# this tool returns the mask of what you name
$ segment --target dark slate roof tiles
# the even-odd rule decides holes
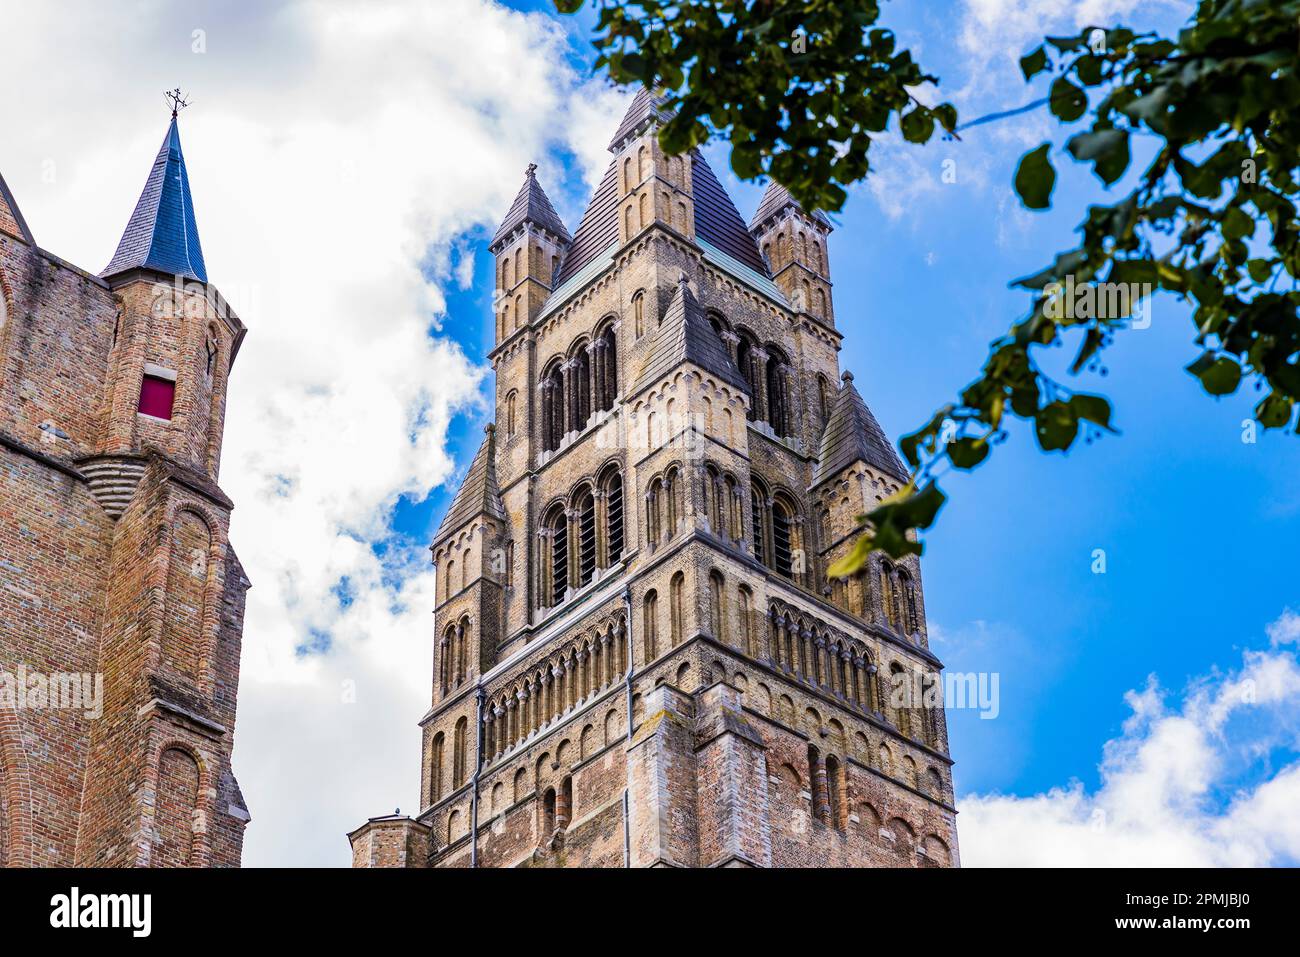
[[[525,222],[532,222],[567,242],[571,238],[566,228],[537,179],[535,173],[537,166],[531,163],[526,170],[525,181],[490,244],[494,246]]]
[[[651,347],[649,356],[633,388],[634,393],[653,384],[681,364],[689,362],[717,376],[737,388],[748,393],[748,385],[692,293],[683,274],[679,281],[678,288],[664,315]]]
[[[844,372],[843,383],[823,433],[812,483],[814,487],[835,476],[856,461],[860,461],[903,482],[907,481],[908,472],[874,416],[854,386],[852,373]]]
[[[784,186],[774,180],[770,180],[750,225],[750,230],[756,230],[773,217],[779,214],[789,206],[802,210],[802,206],[798,203]],[[828,228],[832,228],[830,221],[820,210],[815,210],[812,215],[819,222]]]
[[[505,513],[496,472],[494,426],[489,424],[485,430],[487,434],[435,535],[437,541],[459,529],[480,514],[486,514],[504,522]]]
[[[100,276],[105,279],[138,267],[207,282],[207,274],[195,218],[188,177],[175,116],[173,116],[166,136],[149,174],[143,191],[112,259]]]

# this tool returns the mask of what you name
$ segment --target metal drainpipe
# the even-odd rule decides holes
[[[482,763],[483,739],[483,723],[482,718],[484,695],[480,676],[476,685],[476,764],[471,784],[472,788],[471,801],[471,868],[477,868],[478,864],[477,845],[479,782]]]
[[[633,678],[635,669],[634,660],[634,647],[632,627],[632,600],[630,587],[626,587],[624,593],[626,648],[628,666],[626,678],[627,741],[630,746],[633,736]],[[630,792],[625,784],[623,803],[624,847],[625,868],[631,868],[630,829]],[[625,766],[628,758],[625,750]]]

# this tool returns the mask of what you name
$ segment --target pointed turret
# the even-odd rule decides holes
[[[435,543],[453,533],[476,517],[484,514],[504,522],[505,516],[496,470],[495,426],[490,424],[485,428],[486,436],[473,460],[464,480],[435,535]]]
[[[633,393],[639,392],[684,363],[691,363],[717,376],[738,389],[748,392],[748,384],[728,353],[726,348],[690,290],[685,272],[679,278],[677,290],[667,309],[649,351],[649,356],[633,388]]]
[[[790,209],[797,211],[805,216],[809,215],[790,193],[786,187],[774,180],[770,180],[749,227],[752,232],[759,232],[772,219]],[[826,227],[828,232],[833,228],[829,219],[819,210],[815,210],[810,217]]]
[[[833,325],[827,250],[827,238],[833,227],[827,217],[817,209],[810,213],[800,205],[783,185],[771,179],[749,227],[749,232],[761,247],[762,255],[772,276],[796,310]]]
[[[814,488],[823,482],[833,478],[846,468],[859,461],[900,481],[906,482],[908,473],[874,416],[853,384],[853,375],[846,371],[841,378],[843,383],[822,436],[819,453],[812,484]]]
[[[536,164],[528,164],[523,184],[488,248],[496,257],[497,291],[497,342],[501,343],[517,331],[529,325],[556,286],[561,264],[573,240],[536,177]]]
[[[667,97],[654,93],[646,87],[640,87],[634,96],[629,108],[614,135],[608,147],[609,151],[617,154],[628,141],[639,136],[652,126],[660,124],[671,118],[671,113],[662,108]]]
[[[188,176],[180,142],[176,115],[173,113],[169,128],[149,174],[143,191],[112,259],[100,276],[107,279],[135,269],[145,269],[204,282],[208,282],[192,201]]]
[[[537,164],[529,164],[526,170],[525,180],[503,221],[494,236],[488,248],[493,249],[523,224],[530,223],[550,232],[566,243],[570,241],[571,237],[536,177]]]

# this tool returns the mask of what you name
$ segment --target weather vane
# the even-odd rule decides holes
[[[171,106],[171,115],[174,120],[177,116],[179,111],[187,107],[190,103],[182,94],[178,86],[175,90],[165,92],[164,96]]]

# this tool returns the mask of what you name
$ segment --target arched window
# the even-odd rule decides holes
[[[743,519],[741,501],[738,483],[733,476],[727,475],[724,480],[726,523],[726,530],[728,537],[734,540],[738,540],[743,537]]]
[[[828,421],[830,416],[831,406],[831,400],[829,384],[827,378],[820,372],[817,376],[817,382],[820,424],[824,428]]]
[[[543,594],[552,607],[560,604],[563,600],[569,584],[568,539],[568,525],[566,512],[562,505],[558,504],[551,509],[543,523],[545,534],[544,539],[549,551],[544,567],[546,571],[546,580]]]
[[[724,516],[725,512],[725,492],[721,475],[715,466],[708,464],[705,468],[703,496],[704,500],[705,514],[711,528],[717,535],[725,534],[726,528]]]
[[[666,538],[671,538],[676,535],[681,505],[680,498],[682,493],[679,469],[675,466],[669,469],[665,476],[664,485],[664,534]]]
[[[679,571],[672,578],[670,584],[670,638],[671,646],[675,647],[682,642],[684,631],[684,573]]]
[[[550,788],[545,792],[541,806],[541,813],[540,832],[543,843],[549,841],[556,829],[557,794],[555,788]]]
[[[439,673],[442,693],[445,695],[450,689],[454,678],[456,645],[455,641],[456,633],[454,625],[448,625],[439,646]]]
[[[445,736],[440,731],[433,739],[430,756],[430,804],[435,803],[442,798],[444,784],[443,777],[443,766],[445,758]]]
[[[634,337],[639,340],[645,333],[645,290],[639,290],[632,296],[632,306],[634,321]]]
[[[895,663],[890,666],[890,693],[896,727],[906,737],[911,737],[913,733],[910,708],[906,706],[911,696],[908,684],[908,677],[902,665]]]
[[[758,362],[755,354],[756,344],[752,337],[746,332],[742,332],[737,347],[737,364],[747,383],[751,397],[757,397],[759,393],[758,385],[762,371],[758,367]],[[757,419],[757,401],[751,401],[747,410],[747,418],[752,421]]]
[[[541,382],[542,404],[542,445],[544,451],[552,451],[558,448],[565,431],[565,399],[564,386],[560,359],[555,359],[544,373]]]
[[[660,513],[663,503],[664,490],[662,479],[656,478],[651,483],[646,495],[647,511],[647,541],[653,545],[658,543],[662,534],[662,523]]]
[[[192,866],[195,841],[195,812],[199,809],[200,791],[200,771],[198,763],[188,751],[173,747],[165,750],[160,757],[156,801],[157,812],[154,820],[155,840],[152,862],[155,866],[170,867]]]
[[[653,588],[645,594],[643,601],[643,634],[644,656],[647,663],[654,660],[657,656],[657,637],[658,627],[657,592]]]
[[[795,514],[792,506],[782,497],[778,496],[772,503],[772,554],[771,567],[780,574],[793,579],[795,570],[794,553],[794,520]]]
[[[789,434],[791,421],[787,383],[788,366],[784,357],[777,351],[768,347],[770,352],[765,371],[766,379],[768,414],[768,421],[777,435],[782,436]]]
[[[455,684],[458,688],[466,679],[468,674],[468,648],[471,626],[468,617],[464,617],[457,625],[455,635]]]
[[[900,569],[898,573],[900,587],[901,621],[906,634],[913,635],[920,631],[919,626],[915,588],[911,577],[906,570]]]
[[[752,609],[753,603],[752,592],[747,586],[741,585],[739,592],[740,646],[748,656],[756,656],[757,652],[754,640],[754,627]]]
[[[726,610],[725,605],[725,582],[722,575],[716,570],[712,570],[709,576],[710,604],[710,620],[712,636],[718,641],[725,641]]]
[[[571,819],[573,810],[573,785],[571,776],[566,776],[563,780],[557,795],[555,814],[555,824],[557,831],[566,829]]]
[[[893,627],[897,627],[898,617],[894,570],[892,564],[883,560],[880,564],[880,591],[882,606],[882,613],[885,623]]]
[[[751,494],[753,533],[753,549],[755,557],[761,562],[770,566],[771,562],[768,553],[769,537],[767,533],[769,514],[767,490],[760,484],[756,483],[752,489]]]
[[[624,547],[624,523],[622,481],[620,473],[614,468],[610,468],[606,473],[601,485],[605,507],[605,539],[606,545],[605,568],[616,564],[621,560]]]
[[[516,430],[516,414],[517,392],[512,390],[507,396],[506,401],[506,430],[508,439],[513,438]]]
[[[605,327],[593,344],[595,355],[595,408],[600,411],[606,411],[612,408],[618,396],[618,368],[615,332],[612,323]]]
[[[593,581],[596,566],[596,522],[594,497],[590,487],[581,490],[575,502],[575,509],[577,517],[578,549],[578,570],[580,587]]]
[[[841,816],[844,805],[843,787],[841,777],[841,768],[838,760],[832,755],[828,755],[825,760],[825,770],[827,786],[829,811],[829,824],[838,829],[844,829]]]
[[[465,783],[467,770],[467,721],[466,717],[461,717],[455,725],[454,738],[453,771],[453,788],[457,789]]]
[[[574,397],[575,403],[574,418],[568,425],[569,430],[581,430],[586,424],[592,414],[591,365],[590,345],[585,343],[576,350],[571,360],[570,375],[574,377]]]

